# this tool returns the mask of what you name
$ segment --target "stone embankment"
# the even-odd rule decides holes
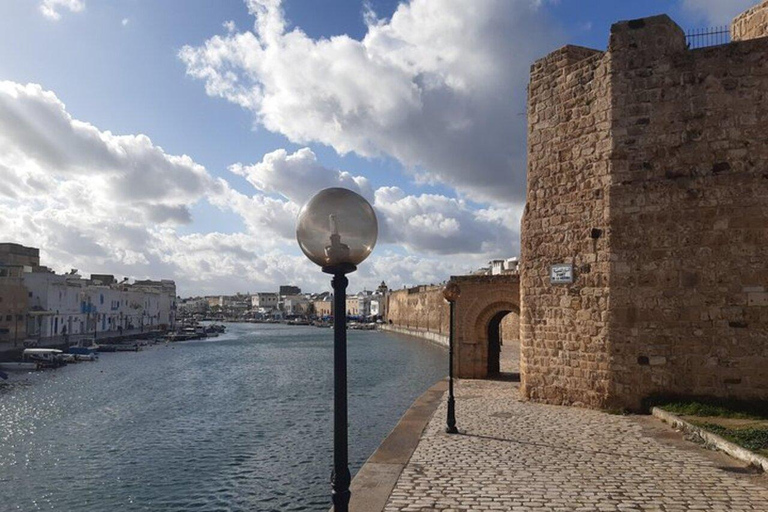
[[[412,328],[396,325],[381,324],[378,330],[420,338],[434,343],[447,348],[449,343],[448,335],[424,329]]]

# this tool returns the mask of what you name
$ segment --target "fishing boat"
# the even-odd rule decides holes
[[[24,361],[29,361],[37,363],[38,367],[51,367],[56,368],[64,365],[66,362],[62,356],[63,352],[57,349],[41,348],[28,348],[23,351],[23,357]]]

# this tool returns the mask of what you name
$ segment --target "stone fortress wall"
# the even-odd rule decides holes
[[[387,313],[383,329],[426,339],[444,346],[448,346],[450,311],[448,303],[443,297],[443,286],[422,285],[391,291],[387,294]],[[505,282],[510,279],[497,278],[486,276],[462,276],[450,278],[464,288],[463,293],[456,305],[456,322],[458,328],[464,315],[475,301],[475,290],[486,282]],[[517,342],[520,338],[519,311],[514,311],[504,317],[500,326],[501,338],[505,343]],[[480,351],[480,347],[474,347],[482,336],[478,336],[467,334],[465,342],[469,345],[467,353],[482,363],[484,356],[473,354]],[[511,299],[507,299],[508,290],[502,286],[494,292],[497,296],[497,302],[506,301],[518,303],[518,293],[515,280],[515,288]],[[474,368],[462,375],[474,374]],[[464,323],[475,323],[473,318]],[[469,368],[469,364],[464,367]]]
[[[666,15],[614,24],[607,52],[567,46],[533,65],[529,93],[529,158],[527,204],[522,223],[521,290],[522,392],[526,398],[554,403],[639,409],[644,399],[657,393],[768,399],[768,128],[768,31],[766,27],[767,1],[736,19],[732,44],[689,50],[682,30]],[[575,277],[573,284],[553,285],[548,281],[551,264],[572,263]]]

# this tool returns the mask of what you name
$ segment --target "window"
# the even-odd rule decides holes
[[[6,317],[6,321],[12,321],[12,315],[7,315]]]
[[[30,299],[33,295],[34,294],[30,291],[29,293],[28,291],[28,297],[30,297]]]
[[[23,315],[19,314],[17,316],[17,320],[19,321],[23,320]]]

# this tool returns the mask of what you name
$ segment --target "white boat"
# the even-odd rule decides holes
[[[32,361],[44,366],[50,366],[57,367],[66,363],[62,357],[63,352],[57,349],[41,348],[28,348],[23,351],[23,357],[24,361]]]

